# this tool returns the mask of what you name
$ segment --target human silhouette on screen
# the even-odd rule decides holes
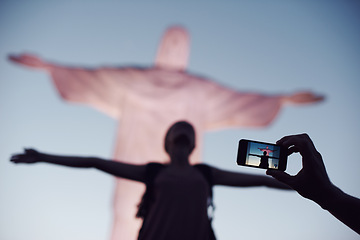
[[[269,161],[268,163],[269,158],[275,158],[277,157],[272,157],[268,156],[266,151],[263,151],[263,155],[251,154],[248,155],[259,157],[260,158],[260,162],[259,167],[261,168],[268,169],[269,167]]]
[[[268,168],[269,166],[268,161],[269,157],[268,157],[266,152],[263,152],[263,156],[261,156],[260,163],[259,167],[264,168]]]

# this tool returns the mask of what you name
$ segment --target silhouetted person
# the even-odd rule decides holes
[[[109,161],[94,157],[84,157],[58,156],[41,153],[27,148],[23,154],[14,155],[10,160],[15,163],[29,163],[44,162],[72,167],[89,168],[95,168],[115,176],[140,182],[146,184],[146,190],[139,206],[138,216],[144,218],[138,239],[155,240],[201,240],[215,239],[211,226],[211,219],[208,215],[208,209],[212,204],[212,186],[217,185],[234,186],[238,187],[261,186],[282,189],[290,189],[288,186],[266,176],[262,176],[225,171],[203,164],[190,165],[189,157],[195,146],[195,136],[193,127],[188,122],[178,122],[170,127],[165,138],[165,149],[170,158],[169,164],[153,163],[142,165],[128,164],[116,161]]]
[[[288,155],[298,151],[302,157],[302,162],[303,168],[294,177],[284,172],[268,169],[267,174],[286,184],[295,190],[302,196],[315,202],[330,213],[339,220],[355,231],[360,235],[360,199],[354,197],[347,194],[331,183],[326,171],[321,154],[316,150],[315,146],[310,138],[307,134],[285,136],[277,142],[278,145],[282,145],[288,149]]]
[[[249,154],[249,155],[253,156],[260,157],[260,162],[259,167],[262,168],[266,168],[266,170],[269,166],[268,162],[269,156],[267,156],[267,152],[265,151],[264,150],[263,155]]]
[[[269,156],[267,156],[267,152],[264,151],[263,154],[263,156],[261,156],[260,163],[259,167],[264,168],[268,168],[269,166],[268,162]]]

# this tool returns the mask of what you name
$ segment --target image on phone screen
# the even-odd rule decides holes
[[[250,166],[254,166],[267,169],[268,168],[275,169],[279,169],[280,147],[275,145],[270,145],[259,143],[253,142],[249,142],[247,147],[247,151],[246,155],[245,164]]]

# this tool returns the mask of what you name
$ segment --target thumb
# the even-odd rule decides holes
[[[266,174],[271,176],[278,180],[279,181],[288,185],[291,187],[291,183],[290,185],[291,180],[291,176],[288,174],[284,172],[278,170],[268,169],[266,172]]]

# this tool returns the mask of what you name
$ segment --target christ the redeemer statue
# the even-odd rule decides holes
[[[191,157],[192,164],[200,161],[204,131],[232,127],[248,127],[267,126],[275,117],[285,103],[305,104],[319,101],[323,98],[309,92],[302,92],[291,95],[267,95],[256,93],[242,92],[227,88],[205,78],[191,74],[185,71],[188,62],[189,50],[189,36],[186,30],[180,27],[172,27],[167,30],[163,38],[158,51],[154,66],[146,68],[128,67],[103,67],[92,69],[63,66],[45,61],[35,56],[26,54],[15,56],[9,56],[11,60],[23,65],[46,71],[51,77],[61,97],[67,101],[86,104],[91,106],[118,120],[119,124],[115,149],[114,158],[120,161],[142,164],[156,160],[166,162],[168,158],[164,150],[163,140],[168,127],[178,120],[185,120],[191,123],[196,131],[196,148]],[[141,222],[135,216],[138,203],[145,188],[140,184],[117,178],[114,203],[114,221],[112,235],[112,240],[128,239],[136,239]]]

